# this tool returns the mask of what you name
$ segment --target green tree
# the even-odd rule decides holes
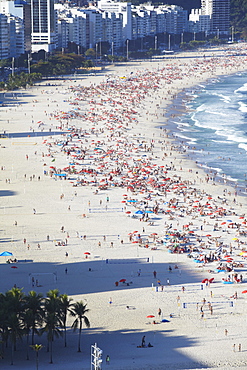
[[[50,353],[50,363],[53,363],[53,345],[54,337],[57,337],[62,336],[62,331],[61,333],[60,327],[62,327],[61,312],[60,308],[59,291],[56,289],[52,290],[50,290],[47,294],[47,298],[45,298],[44,308],[45,308],[44,322],[45,326],[43,327],[41,331],[47,333],[47,340],[48,342],[47,349]]]
[[[13,312],[10,312],[8,316],[8,336],[11,342],[11,365],[13,365],[14,361],[14,351],[16,348],[16,343],[17,339],[22,339],[23,333],[24,335],[23,327],[19,318],[19,315],[17,315]]]
[[[1,353],[3,357],[4,353],[4,348],[6,344],[7,346],[8,332],[8,304],[7,299],[5,295],[1,293],[0,296],[0,331],[2,348]]]
[[[90,57],[91,58],[95,58],[96,56],[96,51],[92,48],[90,48],[86,50],[85,55],[86,56]]]
[[[34,345],[29,346],[35,351],[36,355],[36,370],[38,370],[39,362],[39,351],[44,347],[40,344],[41,345],[36,344]]]
[[[59,296],[60,300],[61,318],[62,321],[64,333],[64,346],[67,347],[66,329],[67,316],[69,312],[71,312],[72,303],[72,299],[69,299],[67,294],[63,294]]]
[[[73,304],[73,308],[71,312],[71,315],[76,318],[73,323],[71,327],[75,330],[74,331],[78,328],[79,328],[78,347],[78,352],[81,352],[81,337],[82,327],[83,321],[86,326],[86,327],[90,327],[90,323],[88,319],[85,315],[89,310],[85,307],[88,306],[81,301],[80,301]]]
[[[40,293],[37,294],[35,291],[30,291],[27,296],[25,296],[24,300],[25,304],[26,312],[31,319],[31,323],[30,328],[32,332],[32,345],[34,345],[34,337],[35,333],[39,333],[38,332],[37,328],[41,326],[43,322],[44,316],[43,301],[44,303],[43,295]]]

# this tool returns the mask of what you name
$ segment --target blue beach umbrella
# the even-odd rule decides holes
[[[13,256],[13,254],[11,252],[5,251],[1,253],[0,252],[0,256]]]

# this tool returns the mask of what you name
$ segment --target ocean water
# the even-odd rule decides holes
[[[183,144],[189,151],[190,156],[208,171],[218,174],[219,179],[229,181],[240,188],[243,193],[247,185],[247,72],[212,80],[207,84],[198,86],[194,89],[186,92],[186,96],[180,97],[188,108],[188,112],[182,116],[174,120],[172,125],[176,127],[174,134]]]

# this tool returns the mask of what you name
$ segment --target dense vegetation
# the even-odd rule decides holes
[[[235,31],[242,32],[244,37],[246,37],[247,35],[247,0],[231,0],[231,23],[233,27],[234,25]]]
[[[73,53],[67,54],[60,53],[49,56],[46,60],[41,59],[35,64],[30,67],[32,72],[40,73],[45,77],[57,75],[70,74],[74,72],[76,68],[85,67],[83,68],[88,68],[93,66],[92,60],[88,60],[82,55],[78,55]]]
[[[17,88],[26,88],[27,86],[31,86],[36,82],[42,79],[42,74],[38,73],[34,73],[28,74],[23,72],[21,73],[13,76],[11,75],[10,74],[7,80],[8,81],[1,81],[0,84],[0,89],[13,90]]]
[[[86,314],[88,310],[86,306],[82,301],[73,303],[71,299],[65,294],[60,295],[58,289],[50,290],[45,298],[41,293],[36,293],[35,291],[31,291],[26,295],[18,288],[15,287],[4,294],[0,292],[0,326],[1,348],[0,358],[4,358],[7,351],[6,349],[10,344],[10,360],[11,366],[14,362],[14,352],[19,341],[25,338],[26,346],[26,359],[29,360],[29,355],[30,347],[38,351],[35,344],[36,337],[46,334],[47,344],[47,348],[50,358],[50,363],[53,363],[53,344],[55,337],[64,336],[64,346],[67,346],[66,332],[67,320],[68,314],[75,318],[71,328],[78,331],[78,352],[81,352],[81,335],[83,323],[89,328],[90,324]]]

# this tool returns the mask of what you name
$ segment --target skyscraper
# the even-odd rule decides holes
[[[55,19],[54,0],[26,0],[31,6],[31,32],[32,48],[32,52],[38,51],[42,49],[48,52],[53,51],[56,47]]]
[[[210,15],[211,23],[211,31],[220,33],[227,34],[229,33],[230,23],[230,0],[201,0],[202,14],[206,15]]]

